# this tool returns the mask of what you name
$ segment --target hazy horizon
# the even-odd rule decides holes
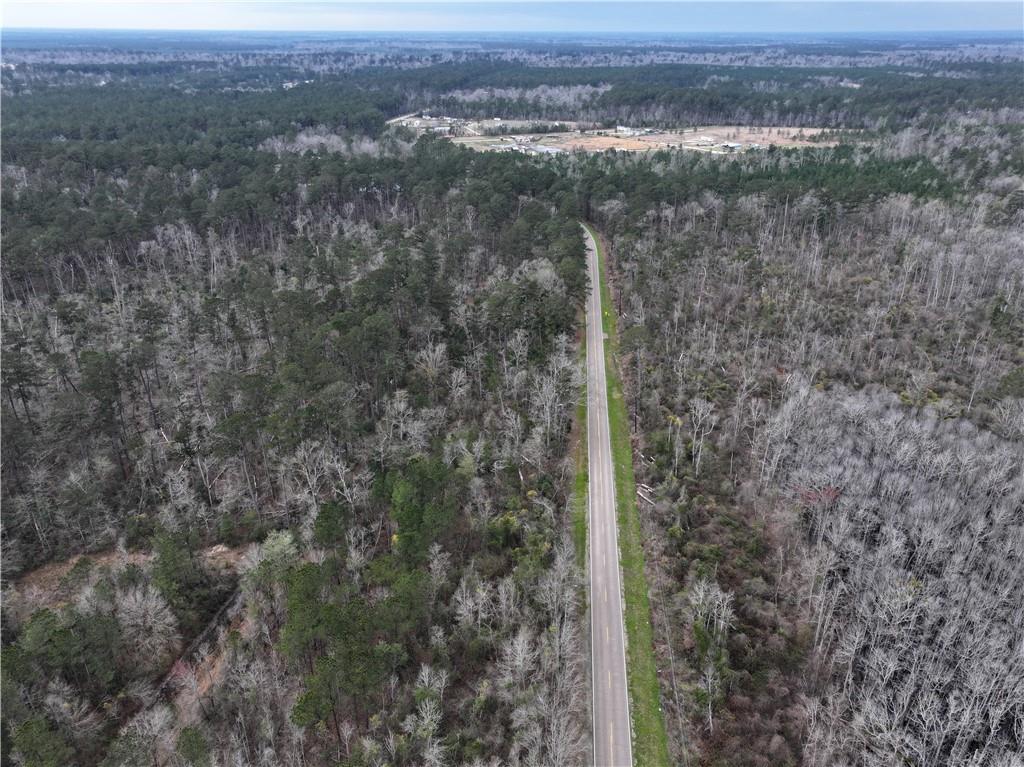
[[[877,0],[777,2],[770,0],[725,0],[721,2],[519,2],[393,2],[371,3],[323,2],[247,2],[179,0],[175,2],[7,2],[3,4],[2,30],[164,32],[221,32],[459,34],[695,35],[864,34],[967,33],[1020,34],[1022,26],[1020,3],[987,0],[951,2],[920,0],[882,2]]]

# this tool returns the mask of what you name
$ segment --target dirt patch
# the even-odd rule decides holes
[[[176,712],[175,733],[179,733],[181,729],[199,721],[203,712],[204,701],[223,681],[229,663],[225,638],[232,632],[236,631],[243,635],[252,633],[251,621],[244,608],[228,625],[224,627],[208,652],[202,653],[190,664],[183,660],[177,661],[170,672],[174,685],[171,703]]]
[[[86,555],[75,555],[63,561],[49,563],[27,573],[14,580],[11,588],[19,601],[32,610],[44,608],[56,608],[65,604],[74,597],[90,572],[98,568],[120,569],[132,564],[145,568],[152,560],[154,555],[150,552],[131,552],[118,550],[108,551]],[[205,549],[201,555],[207,568],[214,573],[232,573],[237,572],[249,545],[232,548],[221,544]]]
[[[644,151],[652,148],[651,144],[634,137],[611,134],[587,134],[567,134],[564,140],[560,144],[574,150],[579,149],[590,152],[600,152],[609,149],[628,151]]]
[[[207,549],[203,553],[204,562],[208,569],[232,572],[237,572],[241,561],[251,546],[247,545],[233,548],[220,544]]]
[[[58,562],[52,562],[23,575],[14,581],[14,589],[38,607],[56,607],[70,599],[78,589],[69,576],[74,569],[84,570],[87,560],[93,568],[102,567],[118,568],[133,564],[143,566],[151,560],[153,555],[147,552],[130,552],[114,550],[96,554],[84,555],[75,555],[68,559]]]

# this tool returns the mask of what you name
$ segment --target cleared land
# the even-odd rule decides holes
[[[432,115],[428,113],[412,113],[388,120],[386,124],[401,126],[412,130],[418,134],[431,133],[468,138],[492,138],[506,134],[524,134],[559,127],[566,130],[574,131],[594,127],[593,123],[584,124],[572,121],[533,119],[512,119],[498,118],[471,120],[440,115]]]
[[[639,152],[677,147],[692,150],[723,154],[770,147],[833,146],[838,141],[822,136],[827,129],[771,127],[728,126],[710,126],[657,132],[633,134],[611,130],[508,136],[458,136],[453,141],[481,151],[520,151],[528,153],[554,153],[578,150],[590,152],[602,152],[610,149]]]

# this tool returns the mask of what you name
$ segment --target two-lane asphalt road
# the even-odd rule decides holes
[[[599,271],[596,244],[589,231],[585,230],[591,288],[586,311],[587,345],[587,420],[589,483],[589,557],[593,707],[594,762],[597,767],[632,767],[631,732],[625,654],[625,638],[618,545],[613,463],[610,438]]]

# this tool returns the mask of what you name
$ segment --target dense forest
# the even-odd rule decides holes
[[[347,765],[584,765],[591,750],[586,570],[573,525],[583,374],[579,342],[588,283],[581,220],[604,234],[638,482],[663,717],[674,764],[1012,767],[1024,756],[1024,109],[1020,42],[996,40],[742,44],[341,39],[85,36],[5,35],[2,106],[2,365],[3,763],[21,765]],[[428,108],[447,115],[672,127],[717,124],[831,127],[838,145],[720,155],[686,150],[546,156],[479,152],[388,125],[389,119]]]

